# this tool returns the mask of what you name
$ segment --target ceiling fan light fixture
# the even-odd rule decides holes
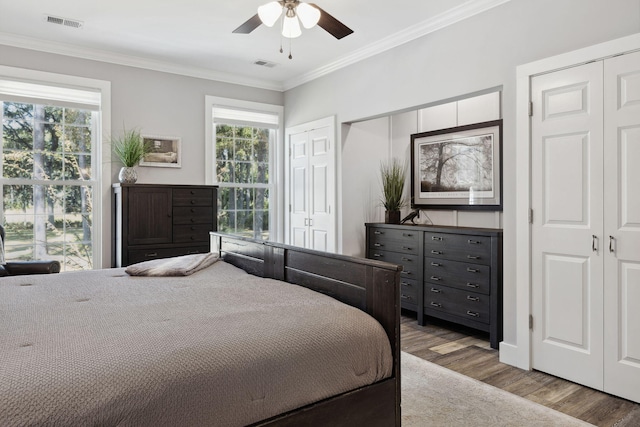
[[[321,13],[318,9],[314,7],[307,3],[300,2],[296,8],[297,15],[305,28],[309,29],[315,26],[319,21]]]
[[[269,27],[272,27],[278,19],[282,13],[283,8],[281,4],[277,1],[273,1],[258,7],[258,15],[263,24]]]
[[[282,35],[287,38],[294,38],[299,37],[302,33],[298,19],[296,16],[290,17],[286,15],[283,20]]]

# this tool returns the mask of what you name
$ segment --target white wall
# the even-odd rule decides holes
[[[112,129],[105,130],[109,135],[119,133],[124,125],[128,128],[135,127],[146,133],[157,135],[178,136],[182,138],[182,169],[137,167],[139,183],[205,184],[205,122],[204,107],[205,95],[210,95],[279,105],[283,105],[283,94],[279,92],[242,86],[148,70],[75,58],[0,45],[0,65],[10,66],[103,80],[111,82],[111,117]],[[103,243],[103,267],[111,267],[111,234],[106,232]],[[110,197],[103,197],[104,211],[103,217],[108,221],[111,216]],[[114,161],[111,170],[110,182],[117,182],[117,175],[121,165]]]
[[[503,160],[504,212],[502,223],[504,231],[504,335],[506,342],[516,345],[515,316],[516,297],[515,286],[515,221],[516,169],[515,136],[516,66],[568,51],[640,32],[640,2],[636,0],[512,0],[505,4],[409,43],[285,92],[285,127],[336,114],[339,123],[352,122],[384,116],[495,87],[502,86],[504,130]],[[343,176],[341,180],[343,229],[355,229],[364,237],[364,225],[344,221],[348,214],[363,205],[359,195],[371,191],[358,180],[348,180]],[[337,135],[343,140],[342,171],[359,163],[359,153],[370,153],[380,148],[380,142],[361,142],[352,148],[350,135]],[[344,253],[362,253],[363,249],[354,247],[363,237],[343,243]],[[377,163],[363,163],[361,169],[377,169]]]

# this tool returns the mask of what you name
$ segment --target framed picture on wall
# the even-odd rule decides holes
[[[490,210],[501,211],[503,206],[502,193],[502,120],[486,122],[411,135],[411,208],[469,210]]]
[[[181,168],[181,139],[178,137],[173,137],[149,135],[142,135],[143,141],[146,151],[142,161],[140,162],[140,166]]]

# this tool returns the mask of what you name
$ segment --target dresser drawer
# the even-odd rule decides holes
[[[401,279],[400,286],[400,295],[401,307],[411,310],[416,311],[421,302],[418,299],[418,281],[414,280],[405,279]]]
[[[483,293],[489,295],[491,288],[491,269],[489,266],[435,258],[425,257],[424,268],[424,281],[429,283],[450,286],[463,290]]]
[[[380,228],[370,228],[369,243],[370,249],[378,249],[397,252],[418,254],[418,249],[419,234],[417,231],[405,230],[399,230]]]
[[[173,189],[173,206],[213,206],[213,191],[208,188],[195,188],[191,189]]]
[[[135,249],[128,250],[128,265],[129,265],[144,261],[152,260],[199,253],[208,253],[210,250],[209,245],[197,245],[199,246],[174,248],[154,249]]]
[[[424,309],[427,314],[432,310],[446,313],[488,324],[490,321],[490,301],[488,296],[472,292],[467,292],[443,286],[431,285],[425,284],[424,297]]]
[[[178,225],[173,227],[173,240],[175,243],[196,242],[208,242],[210,238],[209,232],[212,231],[212,227],[209,223],[205,225]]]
[[[418,257],[415,255],[410,255],[382,250],[371,249],[368,258],[374,259],[387,262],[394,264],[402,265],[403,269],[401,272],[401,278],[416,279],[419,277],[418,264]]]
[[[195,207],[173,207],[173,225],[199,224],[213,224],[213,208],[211,207],[193,206]]]
[[[449,259],[469,262],[477,264],[490,264],[491,254],[491,238],[483,236],[463,235],[457,235],[446,233],[425,232],[425,256],[436,258]]]

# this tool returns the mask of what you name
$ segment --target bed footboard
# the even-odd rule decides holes
[[[316,425],[352,426],[367,421],[366,425],[400,426],[400,302],[399,287],[401,266],[367,259],[314,251],[276,243],[259,241],[212,232],[211,250],[219,253],[224,260],[252,274],[303,286],[328,295],[368,313],[383,326],[390,342],[394,361],[392,377],[380,382],[309,406],[258,424],[271,426]]]

